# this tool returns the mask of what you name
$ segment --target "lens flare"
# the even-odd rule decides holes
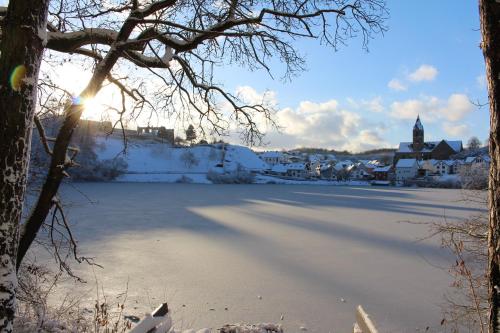
[[[75,105],[83,105],[85,102],[84,98],[79,96],[76,96],[72,97],[72,104]]]
[[[26,66],[22,65],[18,65],[12,72],[10,76],[10,82],[11,88],[15,91],[19,91],[21,88],[24,77],[25,79],[27,68],[26,70]]]

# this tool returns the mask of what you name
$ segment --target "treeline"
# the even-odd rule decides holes
[[[398,149],[392,148],[382,148],[369,150],[357,153],[354,153],[346,150],[340,151],[334,149],[316,148],[306,147],[301,148],[296,148],[291,151],[302,153],[311,154],[330,154],[346,156],[353,156],[374,155],[378,154],[383,155],[388,154],[392,154]]]

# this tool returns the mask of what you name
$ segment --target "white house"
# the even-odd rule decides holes
[[[420,164],[421,169],[425,170],[425,175],[433,175],[438,174],[437,163],[438,165],[438,160],[432,159],[428,159],[430,160],[425,160],[421,162],[421,166]]]
[[[487,154],[483,156],[470,156],[468,157],[464,160],[463,161],[460,166],[460,172],[467,172],[472,169],[488,169],[490,164],[490,158]]]
[[[399,182],[403,182],[406,180],[415,178],[417,176],[419,167],[418,163],[416,159],[399,159],[396,165],[396,181]]]
[[[283,153],[278,151],[268,151],[260,154],[259,157],[265,162],[272,167],[273,165],[285,163],[286,158],[285,157]]]
[[[349,178],[355,180],[360,180],[369,178],[371,176],[368,170],[365,166],[365,165],[361,163],[357,163],[346,168],[349,174]]]
[[[437,161],[435,165],[436,171],[439,175],[444,175],[453,174],[454,172],[454,168],[455,162],[452,160],[439,160],[441,161]]]
[[[270,173],[275,175],[282,176],[286,175],[288,170],[286,165],[284,164],[276,164],[271,168]]]
[[[287,169],[286,175],[289,177],[296,178],[306,178],[309,172],[307,165],[304,163],[293,163],[286,165]]]

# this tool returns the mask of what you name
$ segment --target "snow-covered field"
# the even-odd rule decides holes
[[[86,183],[63,187],[63,198],[69,206],[68,213],[84,254],[96,257],[104,269],[95,268],[95,273],[110,302],[125,290],[128,280],[128,314],[140,315],[164,301],[169,302],[177,328],[221,327],[225,323],[250,322],[282,322],[287,332],[299,332],[302,326],[309,332],[351,332],[356,305],[362,304],[375,320],[382,332],[423,332],[428,325],[432,332],[440,331],[440,306],[451,280],[446,270],[452,259],[436,242],[415,240],[427,234],[426,226],[399,222],[404,220],[419,221],[440,221],[445,214],[448,219],[463,218],[479,210],[459,201],[463,193],[458,190],[273,185],[223,185],[140,183]],[[89,291],[94,279],[93,268],[80,264],[75,270],[89,280]],[[93,301],[95,292],[89,292],[88,299]],[[93,203],[78,192],[84,193]]]

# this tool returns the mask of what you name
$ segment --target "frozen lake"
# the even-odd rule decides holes
[[[416,240],[428,234],[426,226],[400,222],[406,220],[425,222],[464,218],[479,211],[462,201],[462,191],[456,190],[274,185],[199,185],[193,184],[88,183],[73,185],[91,199],[92,203],[71,186],[65,186],[63,200],[69,205],[68,212],[83,255],[95,256],[104,269],[95,268],[97,277],[110,299],[124,291],[128,280],[128,306],[126,313],[139,315],[166,300],[170,305],[177,328],[219,327],[226,323],[247,322],[282,322],[287,332],[297,332],[304,326],[310,332],[351,332],[355,308],[360,303],[375,320],[382,332],[408,332],[425,331],[426,326],[440,330],[440,307],[451,280],[447,270],[452,258],[434,242]],[[93,268],[81,264],[74,269],[91,282],[93,278]]]

